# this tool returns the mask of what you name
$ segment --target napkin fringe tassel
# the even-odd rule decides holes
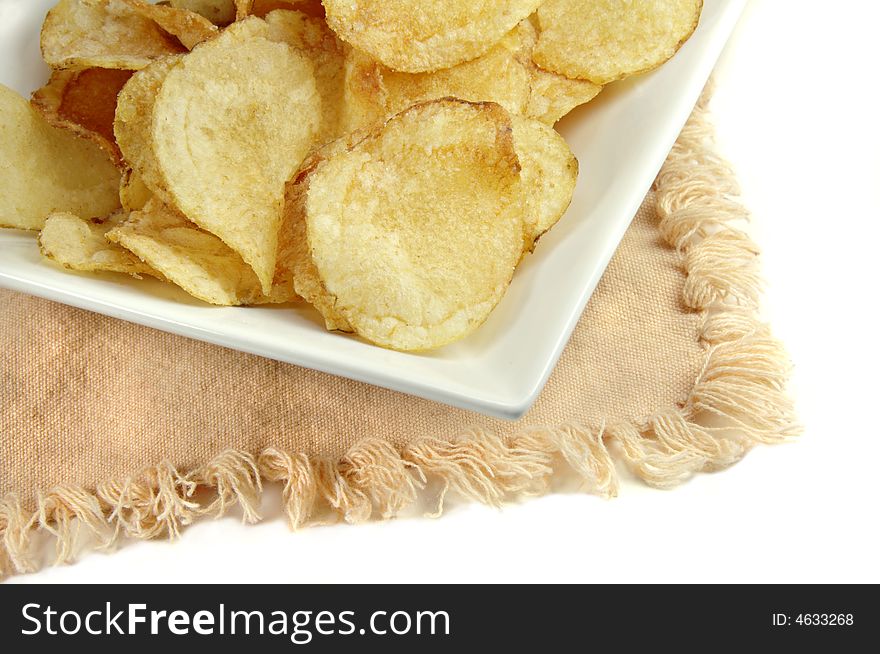
[[[739,201],[735,178],[728,165],[712,151],[705,93],[656,180],[655,188],[662,236],[679,252],[687,277],[682,298],[687,307],[702,314],[701,338],[706,348],[705,364],[685,404],[659,412],[642,422],[580,423],[528,429],[511,437],[475,430],[451,440],[430,438],[399,448],[381,439],[360,442],[338,461],[270,448],[258,453],[226,451],[199,469],[180,471],[167,461],[127,480],[102,483],[94,491],[64,486],[36,496],[36,509],[30,509],[14,494],[0,500],[0,574],[34,571],[45,557],[34,534],[41,532],[55,537],[55,563],[69,562],[86,541],[106,550],[125,538],[177,538],[182,528],[203,516],[223,516],[236,506],[245,522],[259,521],[263,482],[281,483],[285,512],[292,530],[342,519],[353,524],[373,518],[391,519],[432,492],[436,499],[431,515],[440,515],[447,494],[496,507],[517,496],[545,493],[555,472],[565,464],[578,475],[585,490],[608,498],[617,495],[619,480],[618,461],[647,483],[660,489],[675,486],[698,472],[717,470],[737,462],[754,444],[782,442],[798,434],[792,404],[785,391],[790,365],[783,349],[756,315],[760,284],[756,246],[738,225],[748,216]]]

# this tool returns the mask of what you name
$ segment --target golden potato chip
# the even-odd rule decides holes
[[[109,242],[106,238],[107,232],[116,227],[128,217],[128,213],[117,213],[106,218],[82,219],[71,213],[62,212],[49,214],[38,239],[42,255],[69,269],[86,272],[116,272],[129,274],[137,278],[146,275],[162,278],[162,276],[123,247]]]
[[[236,20],[242,20],[250,16],[253,8],[254,0],[234,0],[236,12]]]
[[[306,196],[303,180],[324,160],[344,152],[367,134],[345,136],[326,145],[311,154],[304,162],[294,177],[286,186],[282,226],[279,232],[279,244],[273,288],[286,290],[308,300],[322,315],[329,331],[353,332],[346,318],[334,309],[335,299],[326,292],[309,254],[304,222]]]
[[[120,188],[119,195],[122,208],[127,212],[137,211],[143,209],[146,204],[153,196],[153,195],[144,183],[140,175],[131,169],[127,169],[123,174],[120,183]]]
[[[394,71],[361,52],[352,49],[347,55],[346,64],[343,124],[350,130],[380,121],[418,102],[445,97],[454,97],[471,101],[488,101],[500,104],[511,113],[529,116],[553,124],[571,109],[592,99],[602,89],[588,81],[568,79],[541,69],[532,62],[532,55],[537,39],[537,32],[530,20],[524,20],[487,53],[471,61],[431,73],[403,73]]]
[[[268,29],[264,36],[271,40],[286,43],[307,57],[313,65],[316,87],[320,96],[322,111],[320,132],[315,136],[315,145],[322,145],[337,138],[349,130],[344,126],[342,117],[344,106],[343,92],[345,75],[344,70],[345,57],[344,46],[322,20],[299,11],[277,10],[267,14],[265,18]]]
[[[208,303],[226,306],[288,302],[294,300],[295,296],[273,293],[268,298],[262,293],[261,286],[252,269],[235,253],[218,238],[204,231],[155,200],[151,200],[142,211],[133,213],[123,222],[107,233],[107,239],[124,247],[192,296]]]
[[[313,67],[316,85],[321,101],[322,112],[320,128],[314,139],[314,146],[320,146],[335,139],[349,131],[342,123],[345,50],[345,46],[327,26],[324,21],[299,11],[287,9],[277,9],[268,13],[263,20],[251,20],[239,22],[231,28],[240,39],[261,38],[289,45],[307,58]]]
[[[215,25],[224,26],[233,22],[236,17],[236,8],[233,0],[170,0],[170,6],[179,9],[184,9],[198,14],[209,20]]]
[[[644,0],[640,2],[625,0],[547,0],[538,9],[539,39],[534,55],[535,62],[545,69],[572,78],[585,79],[601,85],[654,69],[672,57],[693,32],[698,24],[702,8],[702,0]]]
[[[71,132],[49,125],[26,100],[7,87],[0,85],[0,226],[27,229],[40,229],[51,212],[68,211],[78,215],[106,215],[119,208],[118,193],[120,174],[105,152],[92,142],[79,138]]]
[[[306,57],[286,44],[249,36],[250,24],[264,22],[257,18],[250,18],[227,28],[220,36],[197,47],[168,72],[153,105],[151,146],[171,205],[179,209],[187,218],[225,242],[254,269],[266,295],[270,292],[275,265],[285,183],[305,157],[320,129],[321,105],[312,66]],[[149,178],[143,174],[144,181],[151,187]]]
[[[309,257],[321,289],[308,288],[294,271],[294,282],[300,295],[322,307],[330,304],[360,336],[381,346],[403,350],[432,349],[464,337],[484,321],[506,290],[523,250],[524,226],[516,200],[520,177],[509,115],[499,105],[446,99],[412,106],[349,147],[331,147],[328,157],[315,160],[288,185],[287,225],[302,230],[305,256]]]
[[[518,28],[513,30],[488,52],[474,60],[450,68],[428,73],[411,73],[397,72],[355,50],[349,51],[346,72],[346,99],[348,115],[347,128],[353,129],[382,120],[416,103],[447,97],[453,97],[470,101],[491,101],[499,104],[512,113],[521,114],[525,112],[530,92],[530,60],[524,65],[519,55],[524,42]]]
[[[299,11],[314,18],[323,18],[325,14],[323,6],[320,0],[254,0],[249,14],[260,17],[266,17],[270,12],[281,9],[294,10]]]
[[[134,11],[144,17],[152,20],[164,30],[178,39],[184,47],[190,50],[196,45],[217,35],[219,31],[213,23],[199,14],[188,10],[165,5],[157,5],[141,0],[121,0]]]
[[[170,202],[168,195],[151,146],[151,137],[154,103],[160,88],[170,70],[180,62],[180,56],[169,56],[157,60],[147,67],[135,73],[119,93],[114,124],[114,134],[118,145],[126,162],[137,174],[143,184],[154,194]]]
[[[306,193],[292,186],[286,199],[285,219],[282,229],[279,246],[279,260],[274,281],[274,288],[284,289],[308,300],[322,315],[326,328],[330,331],[350,332],[354,331],[345,316],[336,309],[336,298],[326,291],[317,269],[312,261],[306,237],[306,224],[304,220]]]
[[[353,131],[382,121],[389,115],[386,111],[388,99],[382,79],[382,71],[388,69],[370,57],[348,46],[344,62],[343,95],[340,120],[344,130]]]
[[[511,116],[514,145],[521,167],[521,186],[523,217],[525,224],[525,251],[532,251],[539,238],[556,224],[569,207],[578,177],[578,163],[565,141],[551,126],[539,121],[518,116]]]
[[[62,0],[46,15],[41,34],[41,49],[45,60],[52,68],[84,68],[91,67],[136,70],[144,67],[160,56],[185,51],[184,47],[159,27],[154,21],[135,12],[122,0]]]
[[[106,151],[118,164],[121,160],[121,154],[116,144],[113,132],[113,124],[119,92],[132,75],[132,71],[95,68],[80,70],[58,70],[52,72],[49,82],[32,96],[31,103],[51,125],[71,130],[79,136],[90,139]]]
[[[301,220],[305,195],[301,192],[303,179],[323,161],[345,152],[371,134],[367,129],[352,132],[314,151],[303,163],[292,180],[286,184],[284,215],[279,237],[279,246],[273,290],[303,297],[308,294],[311,304],[317,308],[322,315],[329,331],[353,332],[346,318],[334,309],[334,299],[327,294],[309,255],[305,235],[305,222]]]
[[[553,125],[578,106],[588,103],[604,88],[587,80],[570,79],[533,66],[530,84],[530,94],[525,114],[549,125]]]
[[[447,2],[425,2],[421,0],[398,0],[394,2],[379,0],[324,0],[327,23],[341,38],[394,70],[411,73],[428,72],[451,67],[476,58],[486,53],[522,20],[534,12],[542,0],[451,0]]]
[[[287,43],[309,56],[314,65],[316,80],[323,107],[321,134],[315,138],[319,142],[329,141],[341,134],[338,113],[343,104],[341,97],[343,55],[341,45],[330,30],[321,21],[293,11],[276,11],[267,15],[267,22],[254,20],[240,23],[231,29],[241,36],[260,37]],[[150,190],[170,205],[175,201],[169,196],[152,152],[150,137],[154,102],[167,74],[179,61],[179,56],[170,56],[156,61],[146,68],[137,72],[120,94],[115,125],[116,138],[126,160]]]
[[[527,116],[552,125],[578,106],[588,103],[601,91],[602,87],[587,80],[572,79],[544,70],[534,63],[533,56],[538,40],[537,19],[535,14],[527,20],[522,22],[518,28],[522,44],[520,51],[522,64],[527,67],[530,77],[530,93],[525,112]]]
[[[522,66],[517,65],[517,57],[522,46],[519,30],[515,29],[503,37],[499,43],[479,58],[445,69],[430,73],[413,74],[396,72],[389,69],[383,70],[383,82],[390,99],[390,109],[394,114],[415,103],[450,96],[471,101],[490,101],[499,104],[512,113],[520,114],[524,112],[529,92],[529,76]]]

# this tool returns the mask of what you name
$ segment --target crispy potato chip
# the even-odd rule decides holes
[[[119,92],[132,75],[132,71],[95,68],[89,68],[82,70],[54,70],[48,83],[34,93],[31,103],[51,125],[71,130],[78,136],[92,140],[109,154],[117,164],[121,161],[121,154],[116,144],[113,132],[113,124]]]
[[[108,240],[123,246],[192,296],[211,304],[227,306],[289,302],[296,296],[273,292],[268,298],[262,293],[261,286],[252,269],[234,252],[215,236],[206,232],[156,201],[151,200],[142,211],[133,213],[122,223],[107,233]]]
[[[389,100],[382,79],[382,71],[388,69],[367,55],[349,47],[346,52],[344,63],[343,97],[340,120],[344,130],[353,131],[382,121],[389,114],[385,111]]]
[[[250,12],[252,16],[265,17],[271,12],[279,9],[296,10],[315,18],[324,18],[325,14],[323,6],[320,0],[254,0]]]
[[[548,0],[540,6],[537,14],[540,33],[534,59],[539,66],[570,78],[585,79],[601,85],[654,69],[672,57],[693,32],[698,24],[703,4],[702,0],[644,0],[640,2],[625,0]]]
[[[322,111],[320,132],[315,136],[315,145],[322,145],[335,139],[350,130],[343,125],[344,100],[343,95],[345,76],[345,55],[344,46],[322,20],[299,11],[277,10],[269,13],[265,18],[268,29],[264,38],[286,43],[305,55],[313,65],[316,87],[320,96]]]
[[[317,269],[311,259],[306,233],[306,224],[304,220],[306,193],[293,187],[289,192],[286,201],[286,214],[279,246],[279,262],[275,278],[275,288],[287,289],[302,297],[315,307],[323,317],[327,330],[351,333],[354,330],[344,315],[336,309],[336,298],[326,291]]]
[[[252,20],[237,24],[232,30],[238,32],[240,37],[260,37],[289,44],[307,55],[313,63],[316,76],[316,82],[324,110],[322,114],[322,126],[316,141],[320,144],[338,137],[342,132],[339,115],[342,106],[343,58],[342,45],[322,21],[291,11],[276,11],[269,14],[266,21]],[[165,189],[165,184],[156,165],[150,144],[153,104],[169,70],[179,62],[179,56],[171,56],[155,61],[148,67],[136,73],[133,80],[120,92],[115,125],[115,136],[126,161],[139,175],[148,188],[169,204],[175,203]]]
[[[294,177],[286,186],[282,226],[279,232],[279,244],[273,288],[286,290],[308,300],[322,315],[329,331],[353,332],[352,328],[345,317],[334,308],[335,299],[326,292],[310,256],[305,233],[305,201],[307,196],[302,181],[324,160],[343,153],[366,136],[367,132],[349,135],[327,144],[310,155],[304,162]]]
[[[347,110],[347,128],[353,129],[385,119],[416,103],[447,97],[453,97],[470,101],[491,101],[499,104],[512,113],[521,114],[525,112],[530,92],[530,60],[524,65],[519,57],[523,42],[518,28],[508,34],[486,54],[473,60],[450,68],[428,73],[405,73],[392,70],[363,53],[353,50],[348,53],[345,87]]]
[[[170,203],[164,180],[161,175],[151,145],[151,137],[154,103],[160,88],[170,70],[180,62],[180,56],[169,56],[155,61],[147,67],[135,73],[119,94],[114,124],[114,135],[125,160],[137,174],[143,184],[153,193]]]
[[[529,116],[553,124],[574,107],[590,101],[602,88],[583,80],[571,80],[539,68],[532,62],[532,53],[537,42],[537,32],[530,20],[524,20],[485,55],[471,61],[432,73],[403,73],[394,71],[361,52],[352,49],[347,55],[346,64],[343,124],[350,130],[380,121],[416,103],[444,97],[454,97],[471,101],[488,101],[500,104],[511,113]]]
[[[143,209],[146,204],[153,196],[153,195],[144,183],[140,175],[131,169],[127,169],[123,174],[120,183],[120,189],[119,193],[121,206],[127,212],[138,211]]]
[[[120,174],[106,154],[92,142],[79,138],[71,132],[49,125],[26,100],[7,87],[0,85],[0,226],[27,229],[40,229],[51,212],[68,211],[78,215],[106,215],[119,208],[118,193]]]
[[[569,207],[578,177],[578,163],[565,141],[551,126],[536,120],[511,115],[515,148],[521,167],[521,190],[523,201],[519,204],[524,208],[525,236],[525,251],[532,251],[538,239],[555,225]]]
[[[528,68],[530,75],[530,93],[525,115],[550,125],[554,124],[576,107],[590,102],[603,88],[587,80],[570,79],[543,69],[534,63],[533,56],[538,40],[537,19],[535,14],[519,25],[519,35],[522,40],[521,61]]]
[[[321,310],[330,305],[361,336],[381,346],[403,350],[425,350],[460,339],[481,324],[504,294],[523,251],[524,226],[516,200],[519,183],[519,164],[514,150],[510,117],[499,105],[447,99],[412,106],[350,146],[331,145],[325,159],[319,156],[288,185],[285,226],[303,234],[305,261],[295,266],[294,281],[297,291]],[[314,277],[303,279],[297,274],[303,266],[313,265]]]
[[[68,269],[85,272],[116,272],[129,274],[137,278],[148,275],[162,279],[162,276],[126,249],[110,242],[106,238],[107,232],[116,227],[128,217],[128,213],[116,213],[106,218],[82,219],[72,213],[60,212],[49,215],[39,237],[40,250],[44,256]]]
[[[499,104],[512,113],[520,114],[524,112],[529,92],[529,76],[522,66],[516,65],[517,59],[522,43],[518,30],[513,30],[488,52],[477,59],[432,73],[413,74],[396,72],[389,69],[383,70],[383,82],[390,99],[390,109],[396,113],[415,103],[450,96],[471,101],[490,101]]]
[[[553,125],[578,106],[588,103],[604,88],[587,80],[570,79],[533,66],[530,85],[531,91],[525,114],[549,125]]]
[[[323,315],[328,331],[353,332],[346,318],[334,308],[334,299],[327,294],[308,253],[305,231],[305,223],[301,218],[304,214],[304,204],[305,194],[300,192],[302,188],[300,182],[323,161],[344,153],[369,135],[370,131],[365,129],[352,132],[314,151],[303,163],[292,180],[286,185],[284,217],[279,236],[279,247],[273,289],[302,297],[308,294],[310,301]]]
[[[428,72],[451,67],[476,58],[486,53],[522,20],[534,12],[542,0],[451,0],[447,2],[426,2],[422,0],[398,0],[394,2],[379,0],[324,0],[327,22],[341,38],[394,70],[411,73]]]
[[[578,175],[577,161],[562,137],[549,126],[527,118],[511,116],[515,150],[521,165],[521,184],[517,201],[524,224],[523,254],[533,250],[537,240],[561,218],[569,206]],[[345,152],[370,134],[367,130],[338,140],[319,150],[304,163],[292,182],[288,184],[284,226],[281,231],[275,283],[277,287],[297,288],[300,295],[309,299],[324,316],[328,329],[351,332],[353,329],[346,318],[336,307],[336,298],[327,292],[309,253],[304,220],[307,193],[303,192],[303,182],[321,162]]]
[[[91,67],[136,70],[144,67],[158,57],[184,51],[184,47],[159,27],[154,21],[135,12],[122,0],[62,0],[47,14],[41,33],[41,49],[45,60],[52,68],[84,68]]]
[[[217,35],[220,31],[212,22],[195,12],[170,6],[152,4],[143,0],[121,0],[134,11],[144,17],[152,20],[164,30],[178,39],[184,47],[190,50],[196,45]]]
[[[264,22],[251,17],[226,29],[220,36],[197,47],[168,72],[156,98],[152,119],[152,150],[171,204],[196,224],[220,238],[253,267],[266,294],[270,292],[275,265],[285,183],[305,157],[320,129],[321,105],[312,66],[306,57],[286,44],[249,36],[250,24]],[[149,178],[143,174],[144,181],[151,187]]]
[[[254,0],[234,0],[234,3],[236,11],[236,20],[242,20],[251,15],[254,2]]]
[[[198,14],[209,20],[215,25],[224,26],[233,22],[236,17],[236,8],[233,0],[170,0],[170,6],[179,9],[184,9]]]

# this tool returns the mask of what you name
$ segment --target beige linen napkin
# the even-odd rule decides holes
[[[427,484],[459,496],[496,505],[513,495],[543,491],[557,466],[567,465],[582,477],[585,490],[609,496],[617,493],[617,460],[651,485],[670,486],[699,471],[733,464],[755,443],[780,441],[795,433],[792,410],[783,389],[788,369],[786,356],[756,315],[758,281],[756,250],[740,225],[745,216],[732,174],[713,151],[702,103],[681,135],[595,293],[543,394],[530,412],[518,422],[504,422],[363,384],[190,340],[15,293],[0,290],[0,403],[0,565],[6,573],[33,570],[43,564],[37,533],[56,536],[58,561],[70,560],[84,526],[104,545],[126,537],[169,537],[202,514],[219,515],[238,504],[249,522],[258,519],[259,496],[263,482],[282,482],[287,515],[294,529],[335,516],[354,523],[372,517],[389,518],[414,502]]]

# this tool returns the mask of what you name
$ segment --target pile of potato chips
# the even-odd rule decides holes
[[[71,270],[150,276],[175,284],[198,299],[218,306],[307,301],[321,313],[328,329],[352,332],[373,343],[398,350],[427,350],[458,340],[480,326],[503,296],[521,259],[565,213],[575,188],[578,163],[553,125],[573,108],[592,100],[605,84],[654,68],[669,59],[697,27],[703,0],[322,0],[172,0],[155,4],[141,0],[62,0],[47,15],[41,34],[42,54],[52,70],[49,82],[27,101],[0,85],[0,226],[40,231],[39,244],[44,256]]]

